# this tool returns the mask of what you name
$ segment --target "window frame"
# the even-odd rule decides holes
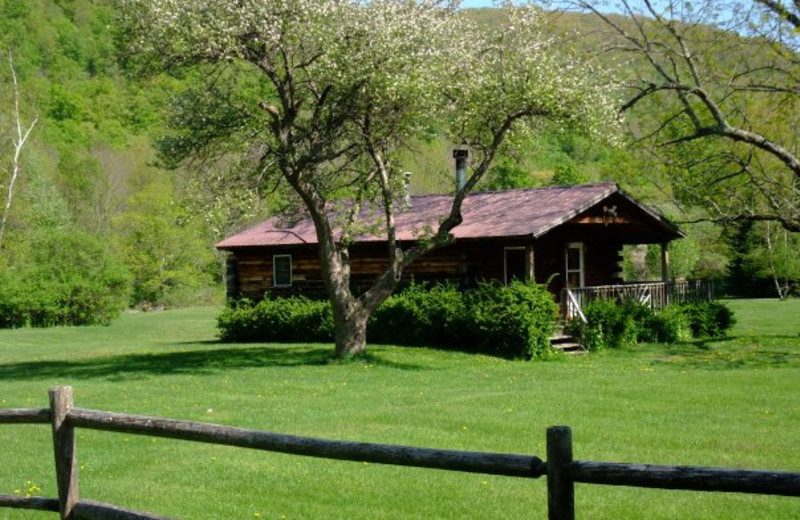
[[[273,287],[279,288],[290,287],[292,286],[293,271],[292,258],[292,254],[273,254],[272,262],[273,280]],[[283,260],[288,258],[288,283],[279,283],[277,265],[279,260]]]
[[[565,262],[564,266],[566,275],[565,280],[565,287],[573,289],[585,288],[585,247],[583,242],[570,242],[566,244],[565,251]],[[569,255],[570,249],[577,249],[579,254],[578,259],[579,265],[578,269],[570,268],[569,259]],[[569,282],[571,272],[572,273],[578,273],[579,277],[579,287],[570,287]]]

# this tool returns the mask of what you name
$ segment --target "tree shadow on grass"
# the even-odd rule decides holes
[[[185,350],[155,353],[130,354],[92,358],[76,361],[61,360],[24,362],[5,364],[0,364],[0,380],[33,380],[59,378],[124,380],[139,379],[149,376],[192,374],[207,374],[229,370],[265,367],[285,367],[318,366],[332,364],[334,360],[331,349],[307,346],[243,346],[212,349]],[[371,353],[351,362],[363,362],[403,370],[420,370],[422,366],[392,362]]]

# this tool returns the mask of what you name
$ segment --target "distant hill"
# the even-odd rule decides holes
[[[165,132],[165,112],[173,95],[196,81],[191,75],[136,80],[125,76],[117,62],[111,30],[115,15],[111,0],[0,0],[0,125],[4,137],[12,130],[7,124],[12,104],[7,52],[11,52],[20,84],[23,119],[40,118],[26,154],[17,190],[9,223],[9,250],[41,228],[76,228],[101,238],[136,272],[170,272],[159,282],[168,285],[182,276],[185,286],[203,285],[210,276],[220,277],[219,261],[211,252],[211,244],[225,234],[263,216],[269,209],[251,192],[237,192],[218,176],[218,184],[199,182],[185,170],[170,171],[160,168],[151,142]],[[601,147],[563,129],[548,129],[536,139],[519,143],[518,150],[504,157],[480,189],[514,184],[535,185],[549,183],[555,174],[567,179],[618,181],[649,203],[666,204],[667,200],[652,184],[653,170],[644,170],[639,159],[628,151]],[[405,156],[405,165],[413,174],[412,186],[417,193],[450,191],[453,187],[450,142],[423,142]],[[604,28],[593,16],[568,13],[553,16],[557,29],[575,34],[576,42],[588,49],[600,50]],[[465,9],[464,14],[489,27],[497,26],[505,14],[501,9]],[[603,54],[610,66],[620,66],[624,76],[636,76],[637,63],[615,54]],[[171,257],[168,268],[154,263],[176,247],[198,252],[195,259]],[[151,248],[146,259],[138,258],[138,252]],[[141,243],[139,236],[162,243]]]

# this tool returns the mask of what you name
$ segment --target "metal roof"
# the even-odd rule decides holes
[[[628,196],[614,182],[561,187],[550,187],[474,193],[468,194],[462,205],[462,223],[451,231],[456,239],[520,237],[539,237],[613,195],[618,194],[634,204],[645,213],[646,218],[673,238],[684,236],[683,232],[656,213],[646,208]],[[262,247],[317,244],[315,228],[310,218],[303,219],[288,227],[280,217],[274,217],[217,243],[216,248]],[[411,207],[396,214],[397,240],[402,241],[416,240],[436,230],[440,221],[448,215],[453,199],[453,195],[420,195],[411,197]],[[356,242],[377,242],[385,240],[385,236],[366,234],[356,238]],[[365,224],[374,223],[377,211],[365,211],[361,213]]]

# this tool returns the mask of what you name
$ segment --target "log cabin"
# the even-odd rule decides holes
[[[465,288],[482,281],[508,282],[517,279],[546,283],[556,299],[564,303],[569,293],[582,294],[596,287],[604,291],[625,287],[621,267],[623,246],[633,244],[660,244],[661,250],[662,280],[657,283],[666,287],[668,280],[668,243],[686,235],[662,216],[633,199],[613,183],[594,184],[470,193],[465,199],[462,208],[463,222],[452,231],[453,242],[420,258],[403,272],[403,281],[453,282]],[[222,241],[215,246],[229,253],[227,265],[227,291],[230,298],[247,297],[259,300],[265,294],[322,296],[324,291],[314,225],[309,218],[288,224],[280,217],[274,217]],[[396,215],[397,236],[401,245],[408,246],[436,225],[450,210],[452,195],[434,195],[407,196],[403,210]],[[356,292],[366,289],[386,266],[385,238],[378,235],[366,234],[357,238],[350,248],[352,286]]]

